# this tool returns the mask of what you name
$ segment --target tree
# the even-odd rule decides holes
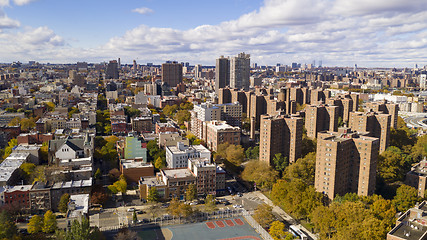
[[[113,183],[113,185],[117,190],[117,191],[122,193],[125,194],[126,194],[127,188],[127,183],[125,179],[123,178],[122,178],[117,181]],[[121,176],[123,176],[122,174]]]
[[[58,208],[60,212],[65,213],[67,212],[68,208],[68,204],[70,197],[71,196],[67,193],[64,193],[61,197],[59,202],[58,204]]]
[[[148,193],[147,200],[147,201],[152,202],[158,202],[159,198],[159,195],[156,187],[151,187],[153,188],[150,188]]]
[[[278,173],[274,170],[265,162],[257,160],[251,160],[246,164],[243,172],[242,173],[242,180],[254,182],[257,186],[258,187],[264,189],[270,189],[277,179]]]
[[[414,206],[416,202],[417,202],[421,200],[418,196],[417,189],[414,188],[403,184],[396,191],[396,195],[393,200],[393,202],[396,207],[398,211],[403,212]]]
[[[283,154],[277,152],[273,158],[273,163],[275,170],[276,170],[280,173],[282,173],[289,164],[289,161],[287,157],[281,155]]]
[[[385,182],[390,183],[401,180],[403,180],[406,173],[410,168],[410,164],[405,161],[405,156],[399,148],[392,146],[378,156],[378,168],[379,176],[384,179]]]
[[[191,201],[197,198],[197,189],[195,185],[194,184],[190,184],[190,186],[189,184],[186,190],[186,199],[187,201]]]
[[[226,150],[226,158],[228,161],[236,166],[239,166],[243,160],[245,156],[243,147],[240,145],[229,145]]]
[[[133,222],[134,224],[137,223],[138,220],[137,217],[136,211],[133,211]]]
[[[269,233],[274,240],[280,240],[285,238],[286,237],[285,230],[284,232],[285,227],[284,223],[283,223],[279,221],[273,221],[269,230]]]
[[[43,218],[41,216],[37,215],[33,215],[33,217],[32,217],[27,225],[27,229],[30,234],[41,232],[43,227]]]
[[[96,185],[92,188],[91,195],[91,199],[90,197],[91,203],[96,204],[103,204],[107,201],[109,197],[102,185]]]
[[[56,216],[51,212],[53,211],[49,210],[44,214],[43,227],[42,229],[44,233],[54,233],[57,228],[57,223]]]
[[[95,179],[100,179],[100,178],[102,175],[101,170],[98,168],[95,173],[94,176]]]
[[[54,111],[55,107],[56,107],[54,103],[52,102],[45,102],[44,104],[47,110],[50,112]]]
[[[298,159],[295,163],[292,164],[287,167],[284,174],[284,178],[285,178],[292,181],[294,179],[300,179],[304,182],[305,182],[309,185],[314,185],[315,168],[316,160],[316,154],[317,153],[313,152],[308,154],[303,158]]]
[[[12,149],[16,146],[18,145],[17,140],[18,139],[14,138],[12,139],[8,142],[8,146],[6,146],[3,157],[3,159],[5,159],[12,153]]]
[[[13,222],[10,216],[5,210],[1,210],[0,213],[0,239],[13,239],[13,237],[17,235],[17,228],[15,222]]]
[[[68,118],[72,118],[73,114],[78,113],[80,113],[80,110],[76,107],[72,107],[68,109]]]
[[[186,121],[190,121],[191,117],[191,115],[189,111],[187,110],[180,110],[175,114],[174,118],[178,123],[180,125],[184,123]]]
[[[274,216],[272,213],[272,207],[264,203],[265,204],[258,205],[258,206],[255,210],[253,217],[261,226],[265,228],[269,226],[274,220]]]
[[[20,117],[16,117],[12,119],[8,124],[8,126],[19,126],[21,121],[21,118]]]
[[[44,142],[43,142],[41,147],[40,150],[39,155],[39,159],[41,163],[47,163],[48,159],[48,141]]]
[[[40,165],[38,166],[36,166],[33,172],[30,176],[30,181],[28,182],[33,182],[33,183],[37,181],[40,182],[46,182],[47,180],[45,172],[46,166]]]
[[[36,167],[36,165],[35,164],[26,162],[27,163],[23,163],[20,167],[21,170],[23,171],[24,175],[23,177],[28,181],[30,177],[33,173]]]
[[[226,156],[226,152],[227,148],[231,145],[227,142],[226,143],[222,143],[218,145],[216,153],[214,157],[216,162],[217,162],[225,158],[226,158],[227,154]]]
[[[62,230],[56,231],[55,236],[56,239],[73,240],[84,240],[88,239],[95,240],[105,240],[105,238],[102,233],[97,227],[93,228],[90,228],[89,221],[86,217],[83,216],[80,220],[80,221],[76,219],[72,222],[71,227],[69,230],[65,231]]]
[[[165,168],[166,164],[166,161],[162,159],[163,158],[159,156],[156,160],[155,163],[155,168],[160,169]]]
[[[20,122],[21,128],[22,131],[26,132],[31,129],[35,127],[36,125],[35,121],[34,120],[34,119],[23,118]]]
[[[214,196],[210,194],[206,196],[205,203],[205,211],[209,212],[210,213],[216,210],[217,210],[216,201]]]

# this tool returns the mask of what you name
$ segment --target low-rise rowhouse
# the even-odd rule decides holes
[[[420,204],[416,204],[414,208],[409,209],[396,220],[396,225],[387,235],[387,240],[423,240],[427,239],[427,210],[426,201],[424,201]]]
[[[147,199],[150,188],[156,187],[160,198],[165,199],[169,199],[173,197],[177,197],[183,200],[188,185],[193,184],[196,186],[198,194],[202,196],[209,194],[216,195],[221,195],[225,190],[225,171],[205,158],[188,159],[188,168],[166,169],[161,170],[156,176],[140,178],[139,182],[140,198],[143,199]]]
[[[69,181],[65,182],[58,182],[53,185],[51,189],[51,199],[52,209],[56,211],[58,210],[58,204],[62,195],[66,193],[68,193],[71,197],[71,195],[82,194],[87,194],[91,192],[92,184],[92,178],[88,179],[90,180]]]
[[[153,176],[154,174],[154,166],[150,163],[144,163],[141,158],[141,160],[140,161],[134,160],[121,160],[120,163],[120,172],[125,176],[126,180],[130,183],[138,183],[139,179],[142,177]]]

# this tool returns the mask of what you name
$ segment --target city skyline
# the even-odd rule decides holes
[[[427,57],[423,54],[427,44],[427,8],[422,0],[415,0],[410,3],[402,0],[385,1],[303,0],[228,1],[222,0],[211,3],[191,1],[185,3],[173,1],[94,1],[84,2],[80,0],[71,2],[48,0],[0,0],[0,55],[0,62],[26,61],[33,60],[43,63],[68,63],[80,61],[99,62],[120,58],[122,63],[131,63],[135,59],[140,65],[149,62],[160,64],[167,60],[214,66],[216,58],[222,55],[231,56],[244,52],[251,54],[251,62],[260,65],[288,64],[295,62],[310,64],[314,61],[322,60],[324,66],[352,66],[356,64],[360,67],[412,67],[416,64],[423,66],[427,64]]]

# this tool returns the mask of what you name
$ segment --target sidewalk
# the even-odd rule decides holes
[[[261,199],[267,204],[273,207],[273,212],[277,214],[283,218],[284,220],[293,225],[294,225],[298,226],[301,230],[309,236],[310,236],[311,239],[316,240],[318,239],[316,235],[315,235],[309,231],[303,226],[300,224],[288,214],[279,207],[277,206],[269,199],[263,194],[259,191],[254,191],[256,192],[251,192]]]

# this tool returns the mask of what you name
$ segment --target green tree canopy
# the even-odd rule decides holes
[[[42,231],[43,225],[43,218],[41,216],[37,215],[33,215],[28,224],[27,223],[27,227],[28,233],[32,234],[37,233]]]
[[[258,205],[258,206],[255,210],[253,217],[263,228],[267,227],[273,222],[275,218],[272,212],[272,207],[266,204],[260,204],[262,205]]]
[[[13,239],[13,237],[17,235],[17,228],[15,222],[13,222],[10,216],[5,210],[1,210],[0,213],[0,239]]]
[[[239,166],[242,162],[245,156],[243,147],[240,145],[229,145],[226,150],[226,158],[228,161],[236,166]]]
[[[418,195],[417,189],[414,188],[403,184],[398,188],[396,192],[396,196],[394,197],[393,202],[396,207],[398,211],[403,212],[414,206],[416,202],[420,201],[421,199]]]
[[[71,196],[67,193],[64,193],[61,197],[59,202],[58,204],[58,208],[60,212],[65,213],[67,212],[68,208],[68,204],[70,197]]]
[[[150,202],[158,202],[159,198],[159,195],[156,187],[151,187],[153,188],[150,188],[148,193],[147,200]]]
[[[314,185],[315,168],[316,160],[316,154],[317,153],[313,152],[308,154],[303,158],[298,159],[296,162],[288,166],[285,171],[284,178],[289,179],[287,180],[301,179],[301,180],[309,185]]]
[[[57,223],[56,216],[51,212],[53,211],[48,210],[44,215],[43,225],[42,230],[44,233],[52,233],[56,231],[57,227]]]
[[[197,198],[197,189],[195,185],[193,184],[189,184],[187,188],[185,194],[186,195],[186,199],[187,201],[191,201]]]
[[[243,172],[242,173],[242,178],[246,181],[255,182],[257,187],[263,189],[271,189],[276,180],[278,176],[278,173],[274,170],[265,162],[257,160],[251,160],[246,164]]]

